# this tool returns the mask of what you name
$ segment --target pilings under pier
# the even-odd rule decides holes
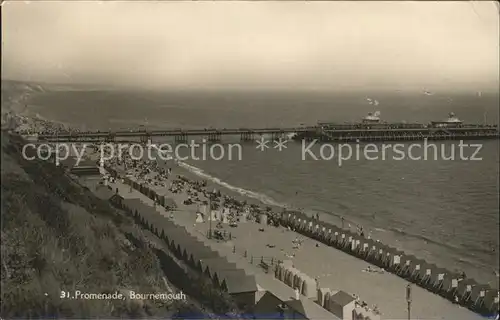
[[[188,140],[188,135],[184,133],[179,134],[174,136],[175,143],[186,143]]]
[[[272,132],[271,135],[271,140],[274,141],[279,141],[286,138],[285,132],[284,131],[280,131],[278,132]]]
[[[142,144],[146,144],[151,141],[151,137],[148,135],[144,135],[140,136],[140,143]]]
[[[253,141],[254,141],[254,133],[250,131],[248,132],[244,132],[240,134],[240,140],[244,142]]]
[[[217,142],[221,141],[221,136],[222,136],[220,132],[209,132],[208,135],[207,140],[210,142]]]

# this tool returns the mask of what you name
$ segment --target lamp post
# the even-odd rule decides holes
[[[215,196],[216,192],[215,188],[210,194],[209,192],[209,227],[209,231],[208,238],[211,239],[212,237],[212,217],[213,219],[212,212],[212,197]]]
[[[407,306],[408,316],[408,320],[410,320],[411,316],[411,301],[412,303],[411,294],[411,284],[408,284],[406,287],[406,296]]]

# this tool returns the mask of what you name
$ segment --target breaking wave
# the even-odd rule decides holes
[[[223,187],[247,197],[255,199],[267,205],[289,208],[289,206],[278,202],[268,196],[264,194],[252,191],[232,185],[222,180],[207,173],[203,170],[197,167],[188,164],[184,162],[178,161],[179,166],[187,170],[196,175],[205,179],[213,182]]]

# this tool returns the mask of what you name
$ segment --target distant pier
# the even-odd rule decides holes
[[[287,138],[292,133],[295,140],[311,140],[343,142],[392,141],[440,140],[463,140],[496,139],[500,138],[498,125],[466,125],[451,128],[425,127],[418,128],[397,126],[385,128],[375,128],[352,125],[333,128],[318,126],[311,127],[287,128],[243,129],[163,130],[102,131],[65,133],[38,133],[38,141],[57,142],[89,142],[93,143],[106,142],[119,142],[125,140],[137,139],[144,143],[159,137],[173,137],[176,143],[185,143],[191,138],[202,138],[209,142],[221,142],[223,137],[238,136],[242,142],[253,141],[263,135],[270,135],[273,141],[282,138]]]
[[[248,128],[216,129],[212,128],[200,129],[175,129],[155,130],[139,129],[124,131],[104,131],[40,132],[37,135],[39,141],[56,142],[89,142],[93,143],[106,142],[117,142],[138,138],[140,142],[145,143],[156,137],[173,137],[176,143],[184,143],[190,139],[201,138],[209,142],[219,142],[226,136],[239,136],[242,142],[253,141],[263,135],[270,135],[272,140],[293,138],[295,140],[311,140],[345,142],[393,141],[440,140],[463,140],[496,139],[500,137],[498,125],[478,124],[465,124],[452,113],[444,121],[434,121],[428,124],[412,123],[390,123],[382,122],[379,117],[380,113],[376,112],[373,114],[369,114],[358,123],[320,123],[310,126],[275,128]]]

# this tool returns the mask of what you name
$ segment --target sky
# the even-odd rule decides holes
[[[463,2],[283,2],[256,2],[220,1],[202,2],[146,1],[102,2],[96,1],[24,2],[18,0],[4,3],[2,7],[2,79],[12,79],[64,83],[97,83],[155,88],[259,88],[328,90],[369,89],[410,89],[499,91],[499,10],[495,3],[486,1]]]

